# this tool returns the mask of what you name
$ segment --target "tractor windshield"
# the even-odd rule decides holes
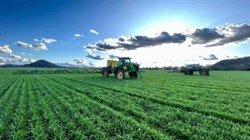
[[[125,63],[129,63],[130,61],[130,59],[125,59]]]

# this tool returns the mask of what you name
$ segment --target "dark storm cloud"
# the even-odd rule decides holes
[[[226,27],[221,29],[221,30],[225,32],[225,36],[226,37],[222,38],[219,42],[209,45],[204,46],[206,47],[220,46],[230,43],[234,43],[232,42],[238,43],[246,40],[250,38],[250,25],[244,24],[240,24],[242,25],[230,25]]]
[[[94,45],[89,45],[85,46],[85,48],[90,49],[96,49],[102,51],[111,50],[115,49],[122,48],[126,50],[134,50],[138,48],[155,46],[160,45],[167,43],[184,43],[182,42],[186,41],[186,37],[184,34],[176,33],[172,35],[170,35],[166,32],[162,32],[161,34],[155,37],[142,36],[140,35],[132,37],[127,38],[120,37],[117,41],[115,46],[111,44],[105,43],[107,42],[101,43],[97,43]]]
[[[191,35],[192,41],[191,43],[194,44],[205,44],[211,41],[222,38],[225,36],[220,34],[219,34],[216,29],[212,29],[204,28],[202,29],[196,29],[196,31]]]
[[[182,34],[175,34],[171,36],[172,35],[170,35],[166,32],[162,32],[159,36],[153,37],[153,38],[145,36],[138,36],[132,37],[127,41],[131,41],[132,42],[131,46],[134,47],[138,47],[136,48],[142,47],[146,47],[160,45],[166,43],[182,43],[186,40],[186,36]]]
[[[204,57],[202,58],[205,60],[218,60],[218,59],[214,54],[210,54],[208,58]]]
[[[120,42],[124,42],[126,40],[124,38],[120,37],[119,40]]]
[[[85,56],[96,60],[103,60],[104,58],[99,55],[87,54],[89,55]]]

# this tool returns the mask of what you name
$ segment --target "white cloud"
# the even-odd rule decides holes
[[[0,46],[0,53],[4,53],[11,54],[12,52],[12,51],[9,47],[9,45],[3,45],[5,46]]]
[[[32,63],[36,61],[35,59],[30,59],[29,62]]]
[[[100,34],[96,31],[92,29],[90,29],[90,32],[94,34],[98,35]]]
[[[20,61],[23,63],[29,63],[29,60],[26,58],[24,58]]]
[[[48,44],[51,43],[57,42],[58,41],[54,39],[50,39],[42,38],[41,42],[42,40],[43,42]]]
[[[18,59],[10,58],[8,58],[0,57],[0,63],[6,64],[9,63],[14,63],[18,62]]]
[[[88,64],[91,66],[97,66],[92,62],[90,61]]]
[[[20,47],[29,47],[29,44],[26,43],[21,41],[17,41],[15,44]]]
[[[87,63],[87,61],[83,58],[75,58],[74,61],[76,64],[82,64],[86,65]]]
[[[92,51],[90,49],[86,49],[86,51],[89,53],[87,54],[92,54]]]
[[[19,60],[23,58],[22,57],[14,54],[10,54],[9,56],[11,57]]]
[[[0,63],[5,63],[6,62],[6,58],[4,58],[0,56]]]
[[[32,44],[24,43],[26,42],[17,41],[15,44],[20,47],[29,48],[37,51],[42,50],[48,50],[45,44],[40,42],[41,43]]]
[[[16,58],[12,56],[11,57],[13,58],[8,58],[0,57],[0,64],[14,64],[18,65],[21,64],[25,64],[35,62],[35,59],[30,59],[18,57]]]
[[[84,58],[76,58],[72,61],[68,61],[68,62],[64,64],[60,64],[63,66],[70,67],[95,67],[96,65],[90,61],[91,62],[87,62]]]
[[[22,52],[21,55],[25,55],[25,52]]]
[[[84,35],[78,34],[74,34],[75,37],[84,37]]]
[[[53,43],[58,41],[54,39],[52,39],[42,38],[41,40],[37,39],[34,39],[35,42],[45,43],[48,44]]]
[[[37,44],[29,45],[30,47],[31,48],[38,51],[41,50],[48,50],[45,44],[41,43],[35,43]]]

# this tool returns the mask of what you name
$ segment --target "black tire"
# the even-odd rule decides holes
[[[102,73],[103,77],[109,77],[109,71],[106,69],[104,69]]]
[[[208,76],[209,74],[210,73],[206,70],[203,70],[199,71],[200,75],[203,76]]]
[[[118,70],[116,75],[117,79],[124,79],[125,77],[125,72],[121,69]]]
[[[130,78],[135,79],[139,76],[138,75],[137,72],[129,72],[129,74]]]
[[[193,71],[187,70],[183,73],[186,75],[193,75]]]

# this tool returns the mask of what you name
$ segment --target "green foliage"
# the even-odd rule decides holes
[[[108,78],[104,78],[99,74],[25,74],[11,74],[17,69],[0,69],[0,139],[110,139],[198,139],[238,139],[245,140],[250,139],[250,84],[250,72],[224,72],[212,71],[212,75],[208,77],[199,76],[198,72],[191,76],[186,76],[181,73],[170,73],[166,71],[145,71],[142,78],[136,80],[132,80],[128,78],[124,80],[117,80],[113,75]]]
[[[250,57],[242,57],[244,58],[232,59],[224,60],[220,61],[217,63],[211,66],[211,69],[216,70],[235,70],[250,71]]]

